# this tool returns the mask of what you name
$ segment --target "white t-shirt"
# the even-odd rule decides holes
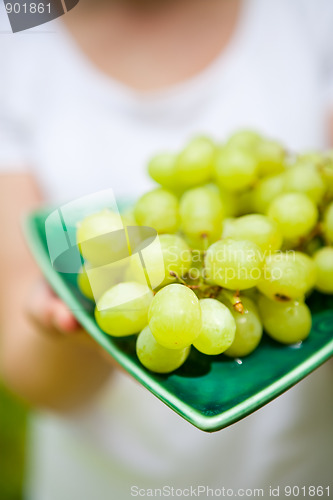
[[[333,33],[333,2],[325,0],[248,0],[232,42],[212,64],[198,75],[165,91],[140,94],[102,74],[85,58],[58,20],[27,33],[5,35],[6,19],[2,11],[0,42],[0,169],[6,171],[29,169],[34,173],[47,199],[60,202],[111,187],[117,196],[135,197],[153,185],[146,175],[145,166],[150,156],[161,150],[172,150],[182,147],[191,134],[206,133],[221,140],[238,128],[252,127],[282,141],[293,151],[327,147],[326,121],[329,110],[333,108]],[[236,497],[238,488],[265,488],[265,498],[269,496],[269,487],[320,485],[327,486],[331,480],[333,402],[332,397],[333,369],[328,363],[287,393],[251,416],[227,429],[211,435],[199,431],[183,420],[128,376],[118,373],[106,388],[96,404],[74,420],[44,414],[36,416],[32,423],[27,495],[30,500],[98,500],[131,498],[131,486],[149,488],[203,486],[233,488]]]

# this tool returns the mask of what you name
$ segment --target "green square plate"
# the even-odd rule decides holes
[[[309,337],[302,345],[290,346],[283,346],[264,336],[260,345],[255,352],[242,360],[231,360],[224,356],[204,356],[193,348],[190,356],[185,365],[170,375],[160,375],[151,373],[140,364],[135,353],[135,338],[131,337],[120,340],[109,336],[100,330],[95,321],[91,304],[81,296],[76,285],[76,274],[60,274],[52,267],[48,251],[45,230],[45,221],[51,210],[40,210],[29,215],[25,221],[25,234],[31,250],[45,277],[58,295],[62,298],[85,329],[106,351],[136,379],[172,409],[196,427],[209,432],[217,431],[247,416],[281,394],[327,360],[333,354],[333,296],[327,296],[314,293],[308,301],[313,315],[313,327]]]

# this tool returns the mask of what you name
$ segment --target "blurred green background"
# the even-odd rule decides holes
[[[28,409],[19,401],[8,392],[0,382],[0,500],[22,500],[22,486],[24,470],[26,436]]]

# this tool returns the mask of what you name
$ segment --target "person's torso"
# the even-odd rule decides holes
[[[150,157],[160,151],[179,149],[194,134],[207,134],[222,142],[231,133],[239,128],[251,127],[283,142],[292,150],[321,148],[326,145],[326,113],[322,80],[316,59],[304,26],[299,22],[295,10],[285,2],[254,2],[241,29],[224,55],[198,76],[165,92],[142,96],[99,74],[77,49],[63,30],[46,36],[44,46],[35,40],[17,44],[24,65],[14,65],[15,86],[7,101],[29,126],[29,160],[48,201],[68,200],[107,188],[112,188],[117,196],[135,197],[153,185],[144,170]],[[83,499],[130,498],[130,486],[137,484],[143,487],[180,486],[201,484],[246,488],[266,486],[278,478],[288,481],[299,479],[310,482],[309,470],[315,471],[317,478],[328,478],[324,432],[328,432],[333,405],[325,403],[325,390],[332,381],[330,367],[325,367],[307,381],[251,417],[217,434],[207,435],[193,428],[132,380],[121,374],[106,388],[97,405],[81,418],[72,422],[50,417],[40,417],[36,424],[37,436],[34,442],[36,459],[31,488],[33,500]],[[51,484],[57,484],[57,493],[51,494]],[[304,433],[311,432],[311,438],[305,443]],[[321,422],[313,428],[311,418]],[[312,413],[307,406],[310,397]],[[322,413],[317,415],[316,404]]]

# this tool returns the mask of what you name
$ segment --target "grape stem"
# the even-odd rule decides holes
[[[179,282],[180,283],[186,286],[191,289],[199,289],[200,287],[200,285],[190,285],[185,282],[185,280],[180,277],[177,273],[173,271],[169,271],[170,276],[171,276],[177,279]]]
[[[217,286],[213,286],[205,283],[202,280],[199,284],[195,285],[191,285],[189,284],[175,272],[173,271],[169,271],[169,274],[173,277],[177,279],[179,283],[184,285],[192,290],[196,290],[200,293],[198,294],[199,298],[216,298],[220,292],[221,291],[221,287]]]
[[[187,286],[186,282],[175,272],[173,271],[169,271],[170,276],[176,278],[180,283],[185,285]]]
[[[201,298],[220,298],[225,301],[229,302],[236,311],[241,314],[244,314],[245,310],[241,300],[239,291],[233,292],[229,290],[224,289],[219,286],[214,286],[207,284],[203,282],[197,285],[190,285],[174,271],[169,271],[169,275],[177,279],[179,283],[184,285],[192,290],[199,290]]]
[[[245,310],[240,297],[240,293],[239,291],[233,292],[229,290],[223,289],[221,289],[220,294],[220,298],[225,301],[230,303],[235,310],[240,314],[244,314]]]

